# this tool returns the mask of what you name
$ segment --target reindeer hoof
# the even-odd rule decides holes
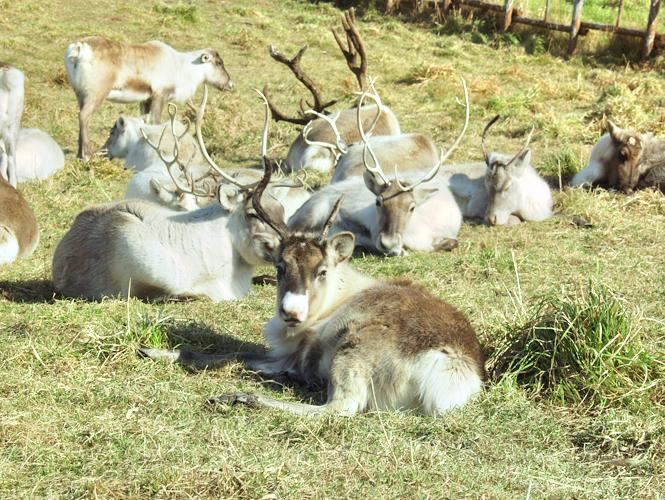
[[[206,401],[210,404],[220,404],[225,406],[244,405],[253,408],[259,408],[258,396],[246,393],[232,393],[210,398]]]
[[[435,244],[435,251],[451,251],[458,246],[458,242],[456,239],[448,238],[440,241]]]

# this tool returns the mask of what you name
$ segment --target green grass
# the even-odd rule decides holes
[[[411,277],[467,313],[492,360],[513,359],[507,375],[494,379],[476,401],[438,420],[410,413],[362,415],[351,419],[328,417],[317,420],[241,408],[220,411],[204,404],[209,396],[236,391],[258,391],[287,399],[320,401],[322,394],[261,381],[235,364],[216,372],[195,373],[137,357],[138,345],[187,346],[208,351],[256,349],[263,345],[261,330],[274,311],[275,288],[255,286],[243,301],[215,304],[205,300],[156,303],[113,299],[91,302],[54,297],[50,280],[52,252],[78,212],[88,205],[121,199],[129,176],[119,164],[100,159],[85,164],[75,160],[78,110],[61,62],[66,45],[77,36],[94,33],[129,41],[162,39],[181,49],[211,46],[221,53],[238,88],[233,94],[211,93],[204,133],[220,165],[258,164],[262,108],[252,89],[268,83],[279,106],[294,111],[303,91],[286,69],[271,62],[265,46],[271,42],[288,55],[309,42],[303,63],[328,96],[350,104],[355,83],[329,33],[340,13],[330,4],[288,0],[164,2],[25,0],[0,3],[0,58],[25,69],[27,82],[24,126],[47,129],[66,150],[66,168],[51,179],[20,186],[39,219],[42,240],[34,255],[0,270],[0,497],[291,497],[574,497],[660,498],[665,490],[665,395],[662,376],[665,343],[664,196],[648,191],[629,196],[601,191],[555,191],[556,218],[511,228],[463,226],[458,249],[448,254],[413,254],[404,259],[355,258],[355,266],[377,277]],[[564,179],[583,166],[600,132],[603,113],[622,124],[664,134],[662,59],[655,58],[652,72],[639,67],[607,65],[583,54],[566,61],[507,39],[471,40],[474,27],[436,34],[431,23],[407,24],[369,9],[359,22],[383,99],[395,110],[404,130],[428,133],[441,145],[451,143],[461,124],[459,75],[468,80],[473,118],[453,161],[479,161],[482,127],[498,111],[505,115],[488,138],[490,148],[516,152],[532,124],[537,127],[531,144],[535,163],[557,187],[559,171]],[[100,145],[121,110],[131,115],[138,108],[107,103],[93,118],[91,137]],[[287,124],[276,124],[270,130],[270,155],[284,156],[297,131]],[[594,225],[583,229],[570,221],[580,216]],[[569,366],[557,361],[575,355]]]

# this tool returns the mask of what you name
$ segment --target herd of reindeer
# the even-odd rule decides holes
[[[553,215],[550,187],[531,164],[530,134],[517,154],[487,151],[486,136],[499,117],[494,118],[484,127],[481,142],[484,163],[446,164],[448,157],[459,146],[470,119],[468,88],[462,78],[465,120],[454,143],[444,152],[425,134],[402,132],[397,116],[383,103],[367,70],[366,50],[352,10],[342,14],[343,33],[332,32],[361,90],[354,107],[333,113],[315,83],[299,66],[305,46],[291,60],[270,46],[271,58],[286,65],[313,96],[313,104],[288,117],[273,104],[266,89],[258,93],[266,110],[262,136],[262,168],[221,168],[208,153],[201,130],[210,87],[231,91],[234,86],[218,52],[209,48],[182,53],[159,41],[131,45],[96,36],[78,39],[66,48],[65,68],[79,105],[78,157],[84,159],[93,153],[121,159],[133,173],[124,200],[91,207],[79,213],[54,252],[52,270],[55,289],[64,296],[98,300],[107,297],[207,297],[216,302],[241,298],[249,292],[256,266],[273,264],[277,274],[277,310],[263,331],[269,348],[264,353],[202,354],[185,350],[141,349],[142,355],[208,369],[237,360],[266,377],[284,376],[309,384],[327,382],[327,403],[320,405],[287,402],[256,394],[237,393],[211,398],[211,402],[265,406],[306,415],[327,412],[349,415],[368,410],[416,409],[433,416],[463,404],[480,391],[486,376],[484,353],[466,316],[412,281],[379,279],[356,271],[350,263],[355,248],[390,256],[454,249],[463,220],[479,220],[495,226],[543,220]],[[24,96],[24,75],[18,68],[0,62],[0,265],[31,254],[39,242],[38,220],[16,187],[19,182],[47,177],[65,166],[63,152],[51,137],[39,130],[20,128]],[[572,186],[596,185],[623,190],[665,185],[665,140],[619,127],[608,121],[606,132],[592,150],[589,164],[572,179]],[[101,151],[92,151],[88,134],[90,118],[105,100],[141,104],[142,117],[119,117]],[[271,118],[303,126],[283,162],[267,158],[268,128]],[[306,183],[308,169],[333,173],[330,183],[313,192]],[[179,119],[176,103],[187,103],[192,118]],[[197,107],[190,100],[203,84],[203,98]],[[161,122],[165,108],[170,119]]]

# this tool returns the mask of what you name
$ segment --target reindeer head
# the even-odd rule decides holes
[[[626,191],[630,191],[636,187],[642,173],[639,167],[642,159],[643,147],[643,139],[641,134],[633,130],[620,128],[608,120],[607,125],[608,133],[611,140],[610,149],[606,157],[606,165],[607,181],[610,186],[614,186]]]
[[[533,127],[522,149],[514,156],[494,152],[488,153],[485,144],[485,138],[488,131],[493,124],[501,117],[497,114],[486,126],[482,135],[481,144],[484,158],[487,168],[484,181],[488,193],[489,201],[485,217],[486,222],[491,225],[503,225],[507,224],[511,215],[519,209],[520,195],[515,179],[521,177],[531,164],[531,152],[528,148],[533,132]]]
[[[226,90],[230,91],[234,89],[234,85],[224,65],[224,63],[218,51],[208,48],[201,51],[201,53],[199,57],[193,61],[193,64],[202,65],[205,78],[205,82],[210,84],[214,87],[221,91]]]
[[[376,197],[377,233],[375,243],[376,248],[382,252],[392,256],[404,254],[403,241],[403,234],[411,216],[418,206],[437,192],[437,188],[419,187],[434,178],[443,163],[456,148],[459,144],[466,130],[469,120],[469,101],[466,83],[462,78],[465,98],[465,122],[461,132],[446,153],[442,149],[439,161],[417,180],[404,181],[399,179],[397,165],[394,166],[394,179],[389,179],[384,173],[372,148],[361,119],[361,109],[365,98],[369,97],[376,102],[380,113],[382,106],[380,98],[374,87],[374,81],[370,79],[368,91],[363,92],[358,103],[357,124],[360,135],[364,145],[363,154],[363,160],[366,171],[363,176],[365,184]],[[378,119],[378,115],[370,128],[370,133]],[[368,154],[371,159],[371,166],[368,160]]]
[[[120,158],[125,158],[129,153],[130,146],[136,142],[140,137],[139,129],[146,123],[142,119],[127,117],[121,115],[116,121],[111,129],[107,139],[100,151],[104,153],[109,159]]]

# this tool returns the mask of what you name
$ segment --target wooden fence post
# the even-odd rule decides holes
[[[570,35],[567,52],[570,56],[575,50],[576,46],[580,28],[582,15],[582,11],[584,0],[575,0],[571,25],[570,31]],[[655,0],[659,2],[661,0]]]
[[[623,10],[624,0],[619,0],[618,11],[615,27],[617,29],[619,28],[623,12]]]
[[[504,15],[502,27],[502,31],[507,31],[512,23],[513,7],[513,0],[505,0],[503,11]]]
[[[642,59],[647,59],[652,52],[655,39],[656,26],[660,5],[660,0],[651,0],[651,4],[650,9],[647,27],[646,29],[642,54]]]

